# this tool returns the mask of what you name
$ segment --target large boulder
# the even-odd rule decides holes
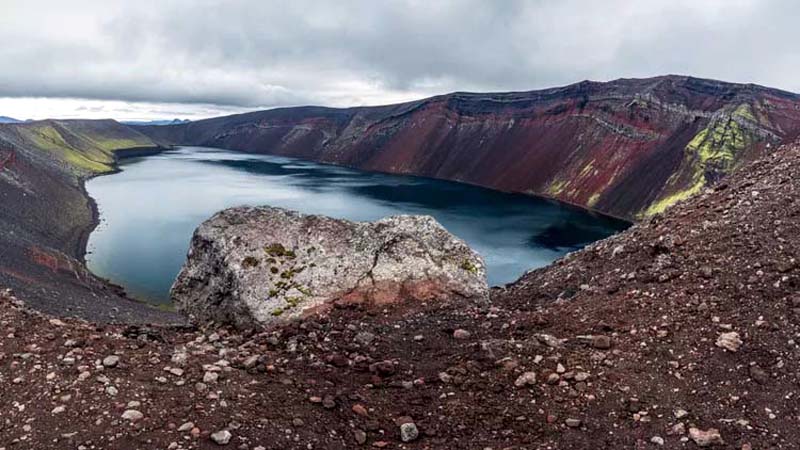
[[[489,296],[483,259],[459,239],[450,234],[430,216],[396,216],[369,223],[353,222],[269,207],[240,207],[221,211],[199,226],[193,237],[186,262],[170,292],[177,309],[199,323],[215,322],[246,326],[269,323],[303,315],[327,307],[334,301],[383,303],[447,299],[483,299]]]

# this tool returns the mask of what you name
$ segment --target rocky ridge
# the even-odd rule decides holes
[[[323,313],[269,328],[246,331],[105,325],[54,318],[27,310],[11,293],[0,294],[0,448],[21,448],[303,448],[581,449],[592,448],[795,448],[800,440],[798,416],[800,301],[797,296],[800,272],[796,259],[800,245],[800,145],[792,145],[739,170],[721,184],[613,238],[595,244],[492,294],[489,301],[404,302],[376,307],[367,303],[341,304]]]
[[[136,128],[159,142],[183,145],[199,145],[295,157],[375,171],[408,174],[465,182],[499,190],[539,195],[630,220],[645,219],[711,185],[737,167],[770,152],[800,135],[800,95],[764,87],[671,75],[644,79],[623,79],[606,82],[586,81],[558,88],[510,93],[453,93],[395,105],[338,109],[318,107],[282,108],[203,120],[181,125]]]

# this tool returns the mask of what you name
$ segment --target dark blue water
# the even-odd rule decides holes
[[[87,262],[93,272],[122,286],[131,294],[144,300],[166,303],[170,287],[182,264],[194,229],[215,212],[228,207],[243,205],[268,205],[359,221],[369,221],[396,214],[431,214],[451,232],[463,239],[486,259],[490,284],[497,285],[513,281],[528,270],[546,265],[567,252],[608,236],[626,227],[626,223],[528,196],[504,193],[456,183],[422,178],[371,173],[279,157],[247,154],[210,148],[184,147],[160,155],[123,160],[120,173],[91,179],[86,187],[100,209],[101,223],[89,239]]]

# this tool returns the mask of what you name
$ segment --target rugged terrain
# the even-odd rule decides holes
[[[313,107],[284,108],[199,121],[179,125],[136,128],[157,141],[167,144],[201,145],[296,157],[378,171],[409,174],[460,181],[496,189],[541,195],[627,219],[644,219],[703,189],[742,163],[749,161],[800,135],[800,96],[770,88],[677,76],[643,79],[625,79],[604,83],[587,81],[560,88],[526,92],[481,94],[455,93],[397,105],[340,109]]]
[[[15,289],[40,310],[100,320],[153,321],[176,320],[175,316],[161,314],[136,302],[120,299],[119,290],[94,277],[84,266],[83,260],[87,238],[98,219],[94,204],[83,189],[83,181],[89,177],[114,172],[116,157],[126,152],[152,151],[156,146],[148,137],[114,121],[48,121],[0,125],[0,250],[0,284]]]
[[[800,308],[800,267],[796,259],[800,245],[800,145],[792,145],[747,165],[716,186],[617,236],[592,245],[491,294],[491,304],[462,301],[374,306],[344,303],[326,313],[269,329],[244,332],[93,324],[73,319],[59,320],[30,311],[8,292],[0,299],[0,388],[0,448],[160,448],[321,449],[368,448],[515,449],[678,448],[792,449],[800,442],[798,405]]]

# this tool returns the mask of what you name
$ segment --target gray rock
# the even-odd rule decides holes
[[[365,346],[370,344],[374,341],[376,336],[372,333],[366,332],[360,332],[355,336],[354,340],[358,343]]]
[[[419,435],[419,432],[416,424],[412,422],[404,423],[400,426],[400,433],[402,442],[411,442],[417,439]]]
[[[573,428],[577,428],[581,426],[582,422],[580,419],[573,418],[569,418],[565,420],[565,423],[568,427]]]
[[[227,430],[221,430],[210,435],[211,440],[215,443],[219,445],[227,445],[230,441],[233,435]]]
[[[320,307],[333,300],[360,302],[389,303],[401,300],[436,300],[448,298],[484,299],[488,297],[485,267],[481,257],[429,216],[396,216],[369,223],[361,223],[309,215],[272,207],[242,207],[221,211],[199,226],[193,237],[187,260],[170,292],[178,310],[200,323],[216,322],[247,326],[257,323],[265,324],[300,316],[311,309]]]
[[[144,415],[140,411],[132,409],[131,409],[124,411],[124,412],[121,417],[126,420],[133,422],[135,422],[144,418]]]
[[[516,387],[524,387],[530,385],[534,385],[536,382],[536,373],[531,371],[529,372],[525,372],[516,379],[514,383]]]
[[[363,430],[357,429],[354,432],[354,438],[359,445],[361,445],[365,444],[367,440],[367,436],[365,432]]]
[[[106,357],[105,357],[102,362],[103,366],[110,368],[116,367],[120,361],[120,357],[116,355],[111,355]]]

